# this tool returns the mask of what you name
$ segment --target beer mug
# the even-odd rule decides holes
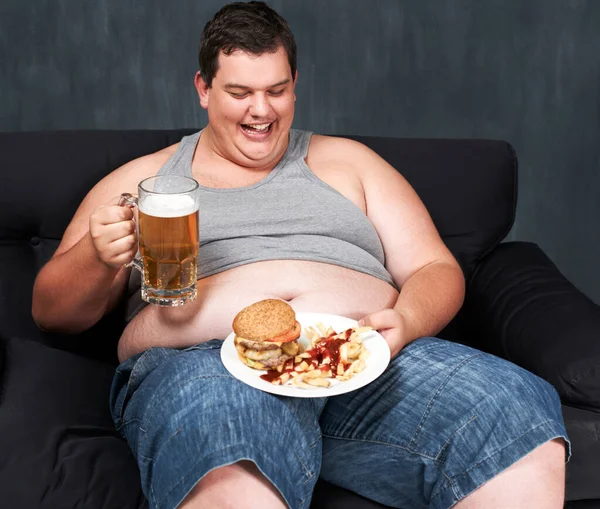
[[[181,176],[162,175],[144,179],[138,185],[138,197],[125,193],[120,196],[119,205],[137,207],[138,211],[137,225],[138,251],[133,261],[129,265],[141,271],[141,296],[144,301],[161,306],[179,306],[196,299],[197,261],[199,246],[199,213],[198,184],[194,179]]]

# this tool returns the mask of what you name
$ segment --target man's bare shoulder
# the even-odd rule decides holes
[[[171,157],[176,151],[179,145],[179,143],[165,148],[153,153],[139,157],[125,164],[113,171],[110,175],[119,176],[124,178],[135,177],[142,179],[156,174],[160,169]]]
[[[398,172],[373,150],[364,144],[354,140],[342,137],[319,135],[312,135],[306,163],[310,166],[333,165],[351,170],[363,180],[394,177]]]
[[[351,162],[355,160],[355,157],[367,157],[372,151],[363,144],[357,141],[342,137],[313,134],[309,146],[308,157],[316,162],[327,160],[333,160],[341,162]]]
[[[92,211],[99,206],[107,204],[111,200],[115,202],[120,194],[125,193],[137,194],[137,184],[142,180],[148,177],[155,175],[168,160],[177,148],[176,146],[171,146],[153,153],[139,157],[119,167],[108,174],[93,187],[87,195],[80,206],[75,215],[74,220],[76,222],[82,218],[86,221]]]
[[[140,181],[148,177],[155,175],[176,151],[178,144],[165,148],[153,153],[142,156],[132,160],[117,168],[107,175],[93,188],[88,197],[95,206],[101,204],[117,191],[119,195],[122,192],[136,193],[137,185]]]

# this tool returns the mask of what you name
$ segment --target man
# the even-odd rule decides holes
[[[503,360],[432,337],[450,321],[462,304],[465,286],[460,268],[439,237],[423,204],[401,175],[367,147],[349,140],[292,130],[297,75],[295,42],[286,22],[262,2],[228,4],[204,27],[195,82],[201,106],[209,112],[207,128],[178,144],[124,165],[97,184],[79,207],[53,259],[41,270],[34,287],[33,316],[44,329],[79,332],[93,325],[119,301],[127,284],[130,270],[123,267],[137,251],[132,210],[116,205],[119,193],[135,191],[138,182],[159,172],[193,176],[200,184],[201,241],[197,300],[180,308],[145,307],[130,321],[119,342],[120,366],[114,379],[111,403],[115,424],[128,441],[139,464],[143,488],[151,507],[307,508],[318,476],[392,507],[521,507],[560,508],[564,499],[565,434],[557,394],[546,382]],[[297,311],[324,312],[356,318],[380,331],[389,345],[393,361],[383,375],[362,389],[329,399],[283,398],[253,389],[230,376],[219,359],[221,340],[230,333],[233,316],[244,307],[263,298],[282,298]],[[74,269],[86,273],[86,278],[71,279]]]

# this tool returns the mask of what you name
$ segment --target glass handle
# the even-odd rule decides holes
[[[133,195],[129,193],[122,193],[119,199],[118,205],[121,206],[137,207],[138,205],[138,198]]]
[[[138,207],[138,198],[130,193],[122,193],[119,199],[118,206]],[[138,250],[135,256],[131,262],[124,265],[127,267],[133,267],[140,271],[142,274],[144,273],[142,260],[139,251],[139,243],[138,246]],[[139,227],[136,221],[136,236],[139,240]]]

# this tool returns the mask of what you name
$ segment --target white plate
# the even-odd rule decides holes
[[[384,372],[390,361],[390,352],[388,344],[382,336],[374,330],[361,334],[364,347],[371,353],[366,360],[366,366],[364,370],[345,382],[333,379],[330,387],[316,387],[309,389],[288,385],[275,385],[260,378],[267,371],[253,369],[246,365],[239,359],[234,343],[234,335],[233,331],[225,340],[221,349],[221,359],[227,370],[236,378],[252,387],[267,392],[279,395],[293,397],[327,397],[350,392],[366,385],[374,380]],[[298,313],[295,315],[303,328],[320,322],[326,326],[330,326],[337,332],[341,332],[358,324],[352,319],[335,315],[316,313]],[[305,346],[309,345],[309,340],[305,337],[304,330],[298,341]]]

